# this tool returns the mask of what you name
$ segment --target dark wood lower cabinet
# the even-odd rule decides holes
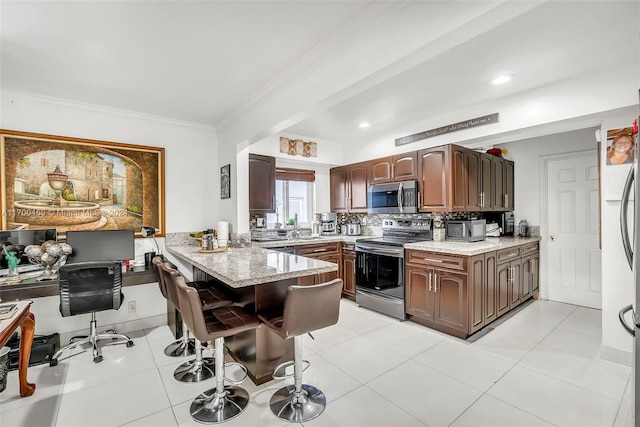
[[[426,267],[418,264],[406,264],[406,310],[411,320],[456,336],[463,337],[468,336],[468,301],[467,297],[468,275],[463,273]]]
[[[312,258],[334,263],[338,265],[338,270],[333,272],[303,277],[298,279],[298,285],[309,285],[327,282],[337,278],[342,277],[342,267],[341,254],[340,250],[341,246],[341,242],[332,242],[330,243],[325,243],[295,246],[295,254],[310,258]]]
[[[342,268],[343,290],[343,297],[353,300],[355,300],[355,295],[356,291],[355,287],[356,281],[356,257],[354,249],[348,249],[346,245],[342,252]],[[353,245],[349,246],[353,248]]]
[[[466,338],[532,297],[539,286],[539,255],[536,242],[535,251],[524,257],[520,257],[521,252],[518,247],[471,256],[462,256],[411,250],[407,250],[406,279],[406,311],[410,320],[455,336]]]

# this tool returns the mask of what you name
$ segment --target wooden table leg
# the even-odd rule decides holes
[[[35,320],[33,313],[29,312],[29,313],[20,324],[21,330],[19,366],[19,372],[20,394],[23,397],[31,396],[35,391],[36,385],[27,381],[27,373],[34,334]]]

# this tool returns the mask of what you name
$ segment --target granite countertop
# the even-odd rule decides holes
[[[305,257],[283,253],[256,246],[245,248],[237,248],[217,253],[200,253],[198,247],[194,245],[167,246],[168,252],[205,272],[211,276],[225,283],[231,287],[238,288],[276,281],[330,272],[338,270],[338,265],[333,263]]]
[[[486,240],[478,242],[460,242],[444,241],[440,242],[432,241],[417,242],[404,245],[405,249],[418,250],[468,256],[478,255],[484,253],[507,248],[540,241],[541,237],[506,237],[488,237]]]
[[[296,246],[327,243],[338,242],[344,242],[351,243],[356,241],[357,239],[374,237],[376,236],[349,236],[338,234],[340,235],[324,236],[316,238],[304,237],[296,239],[286,240],[277,240],[261,242],[253,241],[251,245],[264,248],[279,248],[289,246]]]

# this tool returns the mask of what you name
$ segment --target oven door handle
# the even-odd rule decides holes
[[[404,248],[398,249],[390,249],[382,248],[377,246],[373,246],[357,244],[356,247],[356,252],[362,252],[374,254],[379,255],[384,255],[399,258],[404,258]]]

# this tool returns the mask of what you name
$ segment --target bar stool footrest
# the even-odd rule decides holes
[[[272,374],[273,379],[283,379],[295,376],[294,375],[294,372],[287,374],[286,369],[294,366],[294,361],[288,361],[280,364],[274,369],[273,376]],[[303,372],[310,367],[310,362],[306,360],[302,360],[302,372]]]
[[[243,375],[241,379],[235,380],[225,376],[224,377],[225,382],[226,382],[232,385],[238,385],[245,381],[248,375],[248,369],[242,364],[235,362],[229,362],[225,363],[225,373],[227,368],[231,366],[237,366],[243,371]]]

